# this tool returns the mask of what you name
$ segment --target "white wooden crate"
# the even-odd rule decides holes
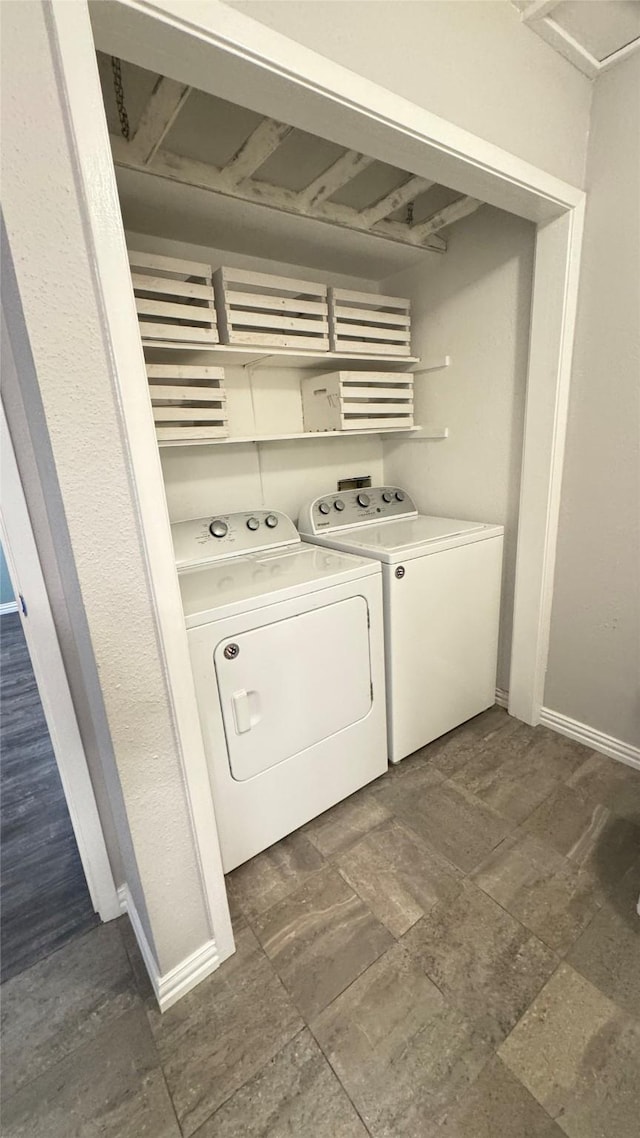
[[[309,432],[338,430],[353,431],[380,428],[411,428],[414,424],[413,375],[404,373],[347,371],[337,371],[319,376],[303,378],[301,385],[304,427]]]
[[[202,365],[190,365],[146,363],[157,438],[164,441],[187,441],[191,439],[219,438],[228,436],[227,408],[223,369]]]
[[[219,343],[218,337],[211,267],[205,264],[142,252],[128,251],[141,336],[146,340],[168,340],[189,343]]]
[[[329,337],[327,285],[224,267],[213,273],[216,308],[221,339],[226,344],[260,345],[321,351],[329,350]]]
[[[411,355],[411,326],[410,301],[404,298],[390,297],[329,287],[329,310],[331,350],[345,354]]]

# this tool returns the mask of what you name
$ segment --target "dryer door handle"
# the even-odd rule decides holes
[[[260,721],[261,717],[260,705],[258,691],[242,689],[233,694],[231,698],[236,734],[242,734],[248,732]]]

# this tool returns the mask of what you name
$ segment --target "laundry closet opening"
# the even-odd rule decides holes
[[[131,267],[170,521],[191,545],[184,557],[196,559],[204,530],[193,524],[242,514],[247,522],[286,517],[252,556],[286,534],[287,517],[295,523],[308,502],[336,493],[342,480],[366,479],[373,488],[395,487],[407,492],[419,515],[504,526],[495,698],[504,703],[508,690],[535,233],[535,224],[428,180],[184,84],[98,52],[97,57]],[[245,684],[225,732],[260,715]],[[341,783],[342,798],[386,767],[386,753],[355,781]],[[203,605],[182,582],[187,624],[197,624]],[[332,601],[349,605],[346,578],[331,577]],[[230,811],[243,779],[233,779],[227,788]],[[316,683],[331,669],[329,642]],[[214,781],[214,798],[221,828],[220,788]],[[276,839],[266,826],[259,849]],[[264,556],[256,572],[270,572]]]

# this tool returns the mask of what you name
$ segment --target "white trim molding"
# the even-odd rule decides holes
[[[514,6],[521,12],[521,20],[569,62],[590,79],[595,79],[601,74],[638,51],[640,47],[640,37],[635,38],[601,59],[596,56],[559,23],[553,17],[553,13],[562,0],[513,0]]]
[[[219,967],[221,960],[215,940],[211,939],[206,942],[167,973],[160,974],[156,960],[147,938],[129,890],[126,884],[118,887],[118,895],[121,913],[128,915],[161,1013],[168,1009]]]
[[[600,753],[640,770],[640,748],[609,735],[591,726],[543,706],[540,715],[540,724],[587,746]]]

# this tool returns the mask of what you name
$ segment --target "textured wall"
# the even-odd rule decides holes
[[[450,121],[577,186],[583,185],[592,83],[520,22],[519,12],[506,0],[340,0],[225,0],[233,8]]]
[[[640,288],[640,60],[637,55],[596,80],[588,164],[586,223],[563,486],[545,705],[626,742],[640,745],[640,449],[638,427],[640,420],[640,341],[638,321]]]
[[[416,376],[416,420],[449,427],[450,435],[445,441],[386,443],[385,478],[404,484],[417,496],[419,508],[428,513],[505,524],[503,588],[497,686],[508,690],[521,463],[535,229],[532,224],[487,206],[451,229],[447,254],[432,264],[400,274],[383,283],[382,290],[412,296],[415,346],[422,358],[453,357],[450,368]]]
[[[46,3],[3,4],[3,208],[43,411],[62,500],[83,606],[98,673],[115,763],[107,778],[118,776],[136,865],[125,864],[127,880],[156,952],[161,973],[167,971],[208,940],[210,936],[165,671],[140,535],[136,499],[100,309],[76,191],[70,149],[49,40]]]

